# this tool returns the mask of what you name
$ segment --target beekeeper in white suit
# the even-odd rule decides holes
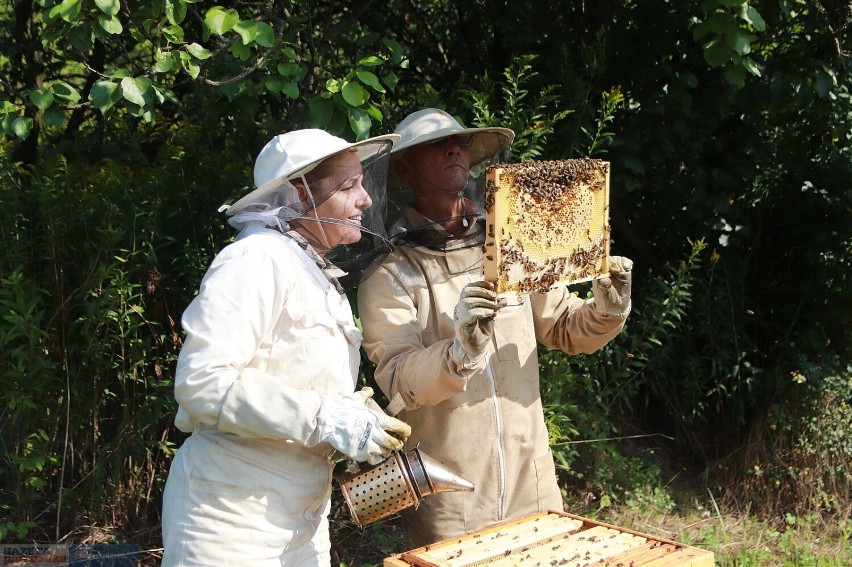
[[[383,413],[364,390],[355,392],[359,366],[361,337],[339,278],[344,273],[333,264],[333,258],[346,258],[348,267],[358,265],[341,252],[362,240],[362,232],[381,226],[383,212],[370,216],[370,205],[383,198],[388,154],[396,135],[379,136],[353,144],[320,130],[299,130],[274,137],[258,155],[254,175],[257,188],[228,208],[229,223],[240,230],[239,237],[216,256],[181,319],[186,338],[177,363],[175,393],[179,408],[175,423],[180,430],[192,433],[175,456],[165,488],[163,514],[164,566],[271,565],[327,566],[331,563],[328,519],[334,454],[374,464],[400,449],[410,433],[409,426]]]

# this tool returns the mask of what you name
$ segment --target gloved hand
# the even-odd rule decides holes
[[[483,281],[469,283],[463,289],[454,311],[455,337],[453,347],[453,351],[457,361],[461,361],[465,353],[471,361],[477,360],[484,353],[493,333],[495,316],[498,309],[505,305],[505,299],[498,299],[492,283]]]
[[[401,450],[405,441],[412,432],[409,425],[384,413],[371,398],[373,392],[371,388],[365,388],[357,392],[340,397],[330,396],[325,397],[318,415],[320,439],[329,443],[338,451],[356,461],[366,461],[372,465],[377,464],[389,457],[391,452]]]
[[[630,259],[618,256],[610,256],[609,261],[609,277],[603,277],[593,281],[594,307],[600,313],[610,315],[625,316],[629,313],[631,306],[632,270],[633,263]]]

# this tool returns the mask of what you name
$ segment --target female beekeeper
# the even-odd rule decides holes
[[[328,519],[334,454],[376,464],[401,447],[411,431],[407,425],[381,412],[366,389],[356,392],[361,334],[355,325],[350,305],[337,277],[343,273],[332,261],[338,257],[357,270],[358,257],[346,255],[346,249],[362,240],[362,231],[381,230],[383,211],[369,212],[373,200],[383,204],[389,149],[398,136],[379,136],[353,144],[320,130],[307,129],[275,136],[260,152],[254,170],[256,189],[228,208],[229,223],[240,231],[236,240],[216,256],[203,279],[198,294],[181,317],[186,339],[177,363],[175,393],[179,406],[175,424],[180,430],[192,433],[175,456],[165,488],[163,514],[164,566],[271,565],[327,566],[331,563]]]

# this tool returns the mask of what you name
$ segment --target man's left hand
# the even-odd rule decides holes
[[[629,313],[631,306],[632,271],[633,263],[629,258],[612,255],[609,259],[609,276],[600,278],[593,281],[594,305],[596,310],[602,314],[626,317]]]

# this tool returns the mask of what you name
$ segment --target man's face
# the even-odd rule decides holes
[[[454,193],[460,191],[468,183],[469,167],[469,153],[470,137],[453,136],[427,144],[419,144],[407,150],[404,155],[399,173],[411,186],[415,192],[422,191],[437,190]]]

